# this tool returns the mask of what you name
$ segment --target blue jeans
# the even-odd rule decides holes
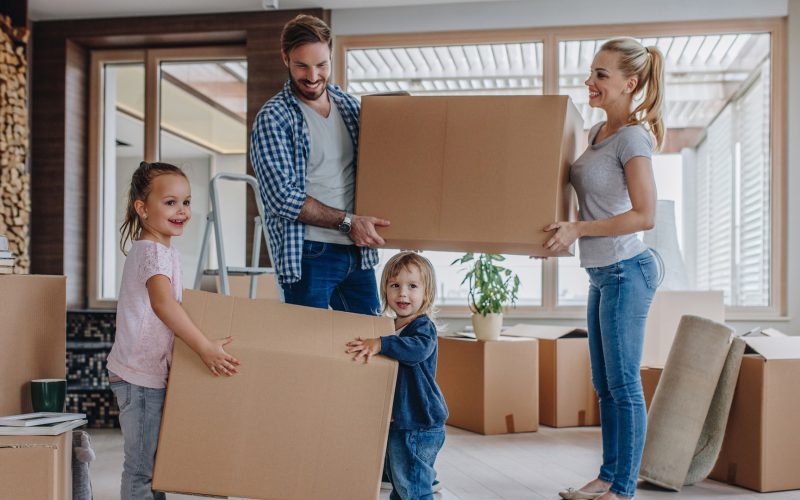
[[[640,367],[647,314],[657,286],[657,267],[653,256],[649,250],[632,258],[607,266],[587,269],[590,281],[587,315],[589,344],[593,384],[599,397],[603,451],[603,462],[598,478],[613,484],[609,490],[618,495],[632,497],[635,492],[646,433],[647,418],[640,376]]]
[[[130,384],[109,372],[110,384],[120,408],[119,418],[124,440],[124,459],[120,500],[166,500],[166,494],[152,491],[152,476],[166,389],[155,389]]]
[[[375,274],[373,269],[361,269],[360,249],[354,245],[343,245],[310,241],[304,241],[301,267],[302,277],[298,283],[282,284],[285,303],[328,309],[329,306],[335,310],[372,315],[378,315],[380,310]]]
[[[438,453],[444,444],[445,432],[444,428],[422,430],[389,430],[384,469],[384,473],[392,484],[393,489],[390,495],[390,500],[433,500],[432,484],[436,477],[434,465]]]

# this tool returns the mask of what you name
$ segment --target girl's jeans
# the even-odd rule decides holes
[[[124,459],[120,499],[125,500],[166,500],[166,494],[152,491],[151,487],[154,462],[166,389],[155,389],[130,384],[109,371],[110,384],[117,400],[120,411],[119,418],[124,440]]]
[[[587,315],[590,354],[593,384],[599,396],[603,450],[603,463],[598,477],[602,480],[612,483],[610,490],[619,496],[634,497],[646,433],[647,418],[640,377],[640,366],[647,314],[657,286],[657,268],[652,253],[648,250],[632,258],[607,266],[587,269],[590,281]]]

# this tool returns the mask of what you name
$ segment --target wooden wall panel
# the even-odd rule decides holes
[[[32,192],[31,255],[33,272],[45,274],[66,274],[68,278],[68,304],[72,307],[86,307],[86,296],[88,164],[87,160],[88,60],[91,49],[173,47],[224,44],[241,44],[246,46],[248,63],[248,131],[257,112],[266,100],[281,89],[286,77],[286,71],[280,59],[279,40],[282,26],[300,12],[315,15],[330,22],[329,13],[320,9],[280,11],[180,16],[33,22],[32,85],[31,101],[32,115],[31,169]],[[248,205],[249,218],[257,212],[251,199]]]
[[[71,278],[67,280],[67,298],[69,307],[84,307],[87,294],[86,279],[76,279],[86,276],[88,217],[88,147],[88,75],[89,67],[88,51],[83,46],[68,40],[66,47],[65,106],[64,149],[64,165],[74,166],[64,173],[64,212],[63,229],[65,237],[63,241],[63,262],[64,274]]]
[[[35,274],[64,274],[63,253],[64,237],[65,158],[65,133],[66,39],[43,40],[38,38],[35,28],[33,34],[33,70],[30,103],[32,117],[31,126],[31,153],[30,157],[31,173],[31,272]]]

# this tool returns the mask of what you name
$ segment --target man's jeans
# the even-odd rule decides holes
[[[657,285],[657,267],[653,256],[649,250],[632,258],[607,266],[587,269],[590,281],[587,315],[590,354],[593,384],[599,396],[603,447],[603,461],[598,478],[612,483],[611,492],[626,497],[634,497],[646,432],[647,417],[640,377],[640,366],[647,315]]]
[[[124,439],[124,459],[120,499],[125,500],[166,500],[166,494],[151,491],[154,462],[166,389],[155,389],[130,384],[109,372],[110,384],[117,400],[120,411],[119,419]]]
[[[432,484],[436,477],[434,465],[438,453],[444,444],[445,436],[444,428],[414,431],[408,430],[390,430],[388,436],[384,473],[392,484],[393,489],[390,495],[390,500],[426,500],[433,499]]]
[[[285,303],[328,309],[329,306],[335,310],[372,315],[378,315],[380,310],[375,274],[373,269],[361,269],[360,249],[354,245],[343,245],[310,241],[305,241],[303,245],[302,268],[302,277],[299,282],[282,285]]]

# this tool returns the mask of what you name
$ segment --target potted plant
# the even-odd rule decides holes
[[[469,291],[468,302],[472,315],[472,322],[476,337],[481,340],[495,340],[499,337],[502,325],[504,305],[515,305],[520,284],[520,279],[512,270],[497,264],[506,258],[498,254],[477,254],[470,252],[452,262],[451,265],[471,264],[461,284],[468,283]]]

